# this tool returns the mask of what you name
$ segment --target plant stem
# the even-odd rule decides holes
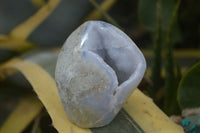
[[[174,69],[175,69],[173,50],[173,45],[171,40],[172,30],[173,26],[177,16],[179,7],[180,5],[181,0],[177,0],[174,10],[172,14],[172,16],[170,20],[166,35],[166,39],[165,44],[166,48],[165,53],[166,62],[165,67],[166,72],[165,95],[165,110],[168,115],[175,114],[173,113],[178,113],[179,110],[177,109],[178,107],[177,98],[176,100],[177,94],[177,85],[178,87],[176,80]]]
[[[108,12],[113,6],[117,1],[118,0],[104,0],[100,5],[99,4],[100,8],[106,12]],[[84,21],[91,20],[97,20],[101,18],[102,17],[102,13],[98,11],[100,10],[96,9],[94,10],[86,17]]]
[[[155,99],[156,92],[157,92],[161,85],[161,57],[162,59],[161,54],[162,46],[161,42],[162,44],[161,37],[161,0],[157,0],[156,10],[157,14],[156,21],[156,31],[155,36],[153,54],[154,52],[154,60],[152,68],[152,81],[153,85],[152,92],[153,99]]]
[[[107,14],[98,4],[95,0],[90,0],[90,1],[95,8],[99,11],[108,22],[112,24],[121,29],[121,28],[114,19]]]

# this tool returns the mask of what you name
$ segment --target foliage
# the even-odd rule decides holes
[[[32,0],[28,1],[24,0],[17,1],[9,0],[2,0],[0,3],[0,17],[2,18],[0,22],[0,113],[0,132],[5,133],[9,130],[21,132],[57,132],[50,125],[52,121],[42,122],[51,116],[55,128],[60,132],[120,132],[155,132],[183,132],[181,127],[175,124],[146,96],[140,90],[141,90],[151,97],[162,110],[169,115],[178,114],[184,109],[189,108],[199,108],[200,104],[200,89],[199,87],[200,63],[192,65],[200,59],[200,54],[199,50],[190,50],[186,49],[182,52],[177,52],[177,47],[182,48],[199,48],[200,44],[199,40],[200,36],[199,31],[199,1],[193,0],[189,1],[183,0],[140,0],[136,1],[126,0],[121,1],[113,0],[77,0],[73,1],[67,0]],[[69,122],[64,113],[56,91],[56,87],[54,79],[54,73],[57,55],[60,47],[66,38],[78,25],[87,20],[102,20],[110,22],[126,32],[135,41],[138,46],[142,48],[147,59],[148,66],[147,73],[150,68],[151,75],[146,75],[138,90],[136,90],[112,123],[106,127],[91,129],[81,129]],[[144,51],[147,49],[139,43],[144,43],[153,56]],[[183,72],[191,66],[192,66],[187,73]],[[42,104],[38,101],[37,96],[41,100]],[[16,128],[8,128],[13,126],[14,124]],[[178,107],[177,100],[181,108]],[[47,113],[43,107],[46,107]],[[46,125],[45,129],[42,125]]]
[[[196,108],[200,107],[199,97],[200,95],[200,66],[200,62],[198,62],[191,68],[188,71],[183,77],[179,85],[178,93],[178,97],[179,103],[182,109],[189,108]]]

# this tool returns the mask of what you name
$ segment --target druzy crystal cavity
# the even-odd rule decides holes
[[[64,44],[58,57],[55,76],[59,93],[64,109],[70,121],[81,127],[85,128],[100,127],[109,124],[120,110],[122,106],[142,79],[146,68],[146,62],[143,55],[133,41],[124,33],[119,29],[112,25],[101,21],[88,21],[76,29],[68,38]]]

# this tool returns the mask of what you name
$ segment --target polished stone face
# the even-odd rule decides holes
[[[76,29],[68,38],[64,44],[59,55],[57,63],[55,76],[58,89],[65,111],[70,121],[81,127],[86,128],[98,127],[103,126],[111,122],[133,91],[137,86],[143,77],[146,67],[146,62],[143,55],[135,44],[127,35],[117,28],[110,24],[100,21],[88,21]]]

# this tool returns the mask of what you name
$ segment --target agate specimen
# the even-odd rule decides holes
[[[109,124],[120,110],[123,105],[140,82],[143,77],[146,67],[146,62],[142,53],[131,39],[119,29],[112,25],[101,21],[87,21],[79,27],[68,37],[61,50],[58,57],[55,76],[56,81],[60,97],[65,111],[70,121],[81,127],[85,128],[100,127]]]

